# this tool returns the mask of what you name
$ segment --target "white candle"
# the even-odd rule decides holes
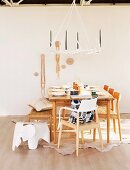
[[[52,31],[50,29],[50,48],[52,45]]]
[[[65,40],[65,50],[67,50],[67,31],[66,29]]]
[[[100,48],[102,43],[101,40],[101,28],[99,31],[99,40]]]
[[[79,49],[79,36],[77,31],[77,49]]]

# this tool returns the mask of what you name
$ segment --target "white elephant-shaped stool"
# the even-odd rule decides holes
[[[21,140],[26,141],[28,141],[28,145],[29,149],[35,149],[37,148],[39,139],[42,139],[49,143],[50,143],[50,132],[48,126],[46,122],[40,123],[42,122],[17,122],[15,126],[13,140],[12,149],[14,152],[15,148],[16,147],[17,147],[21,144]]]

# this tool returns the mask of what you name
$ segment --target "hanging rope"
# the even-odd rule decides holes
[[[68,18],[70,14],[72,9],[73,9],[73,3],[72,3],[63,21],[62,24],[61,24],[59,29],[57,33],[56,32],[56,36],[55,36],[53,41],[52,42],[53,45],[57,39],[57,38],[64,26],[66,22],[66,21]]]
[[[76,5],[75,0],[73,0],[73,1],[63,21],[55,37],[53,42],[51,43],[53,44],[50,49],[51,49],[51,51],[57,54],[57,53],[64,54],[74,54],[83,52],[88,54],[95,53],[99,52],[101,47],[100,42],[99,47],[98,49],[90,48],[90,43],[86,29],[83,22],[82,17],[81,17]],[[77,46],[76,46],[77,48],[73,50],[72,43],[69,44],[69,48],[67,48],[67,35],[69,35],[67,31],[67,30],[69,27],[71,19],[73,12],[75,12],[78,20],[80,24],[79,24],[83,31],[82,32],[83,37],[85,41],[85,47],[82,43],[81,45],[81,41],[79,41],[79,34],[78,32],[78,37],[76,41]],[[66,33],[65,42],[66,40],[65,44],[65,48],[64,51],[61,47],[60,49],[54,47],[55,42],[60,40],[61,43],[61,36],[60,36],[59,36],[63,27],[67,28],[66,29],[65,35]],[[55,58],[57,58],[57,62],[59,62],[58,59],[58,57]],[[60,38],[59,40],[58,35]],[[77,31],[76,32],[77,34]],[[101,43],[101,40],[100,41]]]

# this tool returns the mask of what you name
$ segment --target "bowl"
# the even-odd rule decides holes
[[[79,93],[79,91],[77,90],[72,90],[71,92],[70,90],[70,95],[78,95]]]

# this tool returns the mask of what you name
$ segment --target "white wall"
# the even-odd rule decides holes
[[[68,7],[45,6],[47,7],[17,7],[19,8],[0,7],[0,114],[3,115],[27,114],[29,109],[27,105],[29,102],[40,97],[40,76],[36,77],[32,74],[35,72],[40,72],[40,54],[45,53],[49,46],[49,32],[50,28],[55,33],[62,21]],[[76,80],[82,81],[88,84],[98,85],[102,86],[107,84],[119,91],[122,95],[121,106],[121,112],[126,113],[130,113],[130,107],[129,103],[130,99],[130,93],[129,89],[130,85],[130,50],[129,46],[130,42],[130,7],[122,6],[91,6],[89,7],[79,7],[80,14],[82,15],[86,27],[91,35],[97,35],[96,31],[102,28],[102,51],[98,54],[74,56],[76,62],[71,66],[66,66],[68,67],[60,72],[61,77],[59,81],[56,77],[55,68],[55,57],[47,52],[46,57],[46,79],[47,87],[56,84],[61,84],[67,82],[72,82]],[[69,56],[61,56],[61,64],[65,64],[65,59]]]

